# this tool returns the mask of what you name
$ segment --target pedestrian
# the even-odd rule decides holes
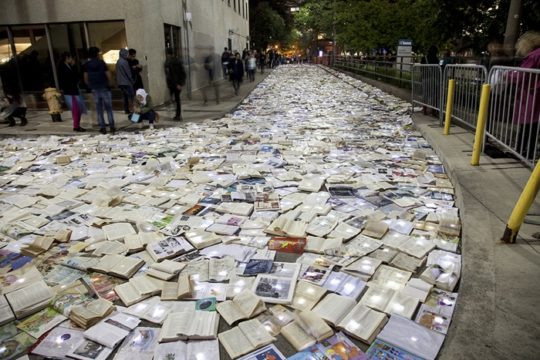
[[[266,61],[266,56],[264,51],[260,51],[259,54],[259,65],[261,73],[262,74],[264,73],[264,69]]]
[[[176,110],[174,120],[178,121],[182,121],[181,110],[181,101],[180,97],[182,89],[185,84],[186,78],[186,73],[183,66],[182,62],[176,57],[172,48],[167,48],[167,58],[165,64],[165,70],[167,85],[172,96],[174,96],[174,100],[176,104]]]
[[[113,134],[116,130],[112,108],[112,100],[110,88],[110,85],[112,81],[111,74],[104,61],[99,58],[99,48],[95,47],[91,47],[88,49],[89,61],[84,64],[83,69],[85,83],[92,92],[96,108],[97,117],[101,133],[106,135],[106,126],[104,118],[104,107],[107,112],[110,129]]]
[[[126,49],[121,49],[119,52],[119,58],[116,64],[116,79],[117,85],[121,90],[123,94],[124,104],[124,114],[130,114],[132,111],[134,96],[134,84],[135,82],[132,76],[132,71],[130,65],[128,61],[129,55],[129,51]]]
[[[7,107],[2,109],[2,115],[5,119],[9,121],[9,127],[12,127],[16,125],[15,118],[19,118],[21,122],[20,121],[20,126],[24,126],[27,125],[26,113],[27,109],[26,105],[19,91],[13,89],[5,88],[5,97],[7,101]]]
[[[157,114],[154,110],[152,101],[150,95],[143,89],[137,89],[136,93],[134,105],[134,116],[138,118],[138,122],[142,125],[142,121],[147,120],[149,121],[149,129],[152,130],[154,129],[154,122],[157,122]],[[134,117],[132,117],[133,122]]]
[[[243,81],[244,69],[243,61],[242,60],[239,53],[236,53],[235,57],[230,64],[230,70],[231,78],[233,85],[235,95],[238,95],[241,82]]]
[[[209,82],[209,86],[214,88],[216,104],[220,104],[219,97],[219,87],[217,82],[215,78],[215,56],[212,47],[207,54],[204,59],[204,68],[207,73],[208,78]],[[208,101],[208,97],[207,92],[208,90],[206,86],[203,90],[203,99],[205,106]]]
[[[254,54],[252,53],[251,53],[247,61],[248,76],[251,83],[255,81],[255,75],[257,63],[257,61]]]
[[[519,125],[520,129],[517,141],[517,151],[528,159],[535,159],[537,150],[540,112],[540,80],[534,73],[510,72],[511,81],[516,84],[516,91],[514,103],[513,122]],[[516,44],[516,56],[523,57],[520,67],[527,69],[540,69],[540,32],[529,31],[523,34],[518,40]]]
[[[141,75],[142,69],[142,65],[140,65],[139,61],[136,57],[137,53],[135,49],[129,49],[128,52],[129,53],[128,60],[129,65],[131,69],[132,77],[134,81],[133,89],[135,91],[139,89],[144,88]]]
[[[231,60],[231,55],[227,47],[225,47],[223,52],[221,56],[222,70],[223,68],[223,76],[225,80],[227,75],[228,75],[229,63]]]
[[[86,130],[80,126],[80,122],[82,114],[86,114],[86,107],[80,94],[79,85],[79,75],[77,70],[75,67],[75,58],[68,52],[64,52],[61,56],[61,60],[58,67],[58,77],[60,88],[63,93],[65,102],[70,110],[71,110],[73,122],[73,130],[77,132],[84,132]]]

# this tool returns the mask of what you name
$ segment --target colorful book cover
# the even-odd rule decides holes
[[[333,336],[327,339],[321,341],[316,345],[323,354],[330,360],[366,360],[367,358],[363,351],[358,347],[345,335],[341,331]]]
[[[268,243],[268,250],[274,250],[279,252],[294,253],[299,254],[303,253],[306,243],[306,239],[304,238],[275,237],[273,237]]]
[[[272,260],[255,259],[251,259],[246,265],[245,269],[244,270],[243,275],[255,275],[261,273],[268,273],[272,270],[273,262]]]
[[[369,348],[366,353],[367,359],[372,360],[424,360],[402,349],[385,342],[379,339],[376,339]]]
[[[210,298],[205,298],[197,300],[196,305],[196,310],[207,311],[216,311],[216,306],[217,302],[216,297],[208,297]]]
[[[2,351],[0,354],[0,358],[3,360],[9,360],[14,359],[25,352],[28,348],[32,346],[36,340],[36,339],[25,333],[19,333],[19,334],[7,339],[0,342],[0,348]]]
[[[288,358],[288,360],[330,360],[318,347],[317,345],[313,345],[307,349],[301,351]]]
[[[114,289],[117,285],[124,283],[124,281],[114,277],[99,273],[90,273],[87,280],[93,288],[98,295],[102,298],[113,302],[119,299]]]
[[[18,324],[17,328],[27,333],[33,337],[38,338],[48,331],[67,319],[67,318],[52,308],[47,308],[27,318],[23,321]]]
[[[32,261],[32,257],[22,255],[22,254],[9,251],[10,250],[2,249],[0,251],[0,273],[6,273],[10,271],[19,269],[28,263]]]

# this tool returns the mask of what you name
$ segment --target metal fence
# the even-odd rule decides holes
[[[411,98],[413,110],[416,104],[424,108],[424,114],[428,108],[439,113],[438,115],[440,120],[442,121],[442,112],[440,112],[442,105],[441,82],[442,84],[442,71],[440,66],[436,64],[414,64],[412,69],[411,82]]]
[[[400,57],[393,61],[389,59],[363,59],[350,56],[336,56],[334,64],[334,67],[351,72],[363,75],[371,78],[380,79],[386,82],[402,87],[408,87],[410,84],[411,75],[413,64],[413,57]]]
[[[506,149],[522,160],[530,166],[534,166],[538,158],[539,139],[540,103],[540,70],[510,67],[496,66],[490,70],[488,79],[491,86],[491,95],[485,135],[490,139]]]
[[[482,87],[487,81],[487,70],[484,66],[472,64],[452,64],[445,67],[443,75],[442,90],[442,104],[441,109],[443,113],[443,119],[446,112],[445,106],[448,94],[448,84],[451,79],[455,80],[455,86],[452,110],[452,119],[472,129],[476,129],[476,125]]]

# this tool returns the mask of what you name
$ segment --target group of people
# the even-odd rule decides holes
[[[224,79],[228,79],[232,82],[235,93],[237,96],[241,84],[243,81],[244,75],[247,75],[250,82],[254,82],[257,69],[260,69],[262,75],[266,66],[273,68],[279,64],[279,55],[273,49],[268,51],[268,55],[262,51],[244,49],[241,55],[238,51],[232,52],[226,46],[221,56],[221,61]]]
[[[124,111],[133,122],[149,121],[151,130],[159,115],[154,111],[150,95],[145,91],[141,75],[142,67],[136,57],[137,53],[135,49],[121,49],[115,69],[117,86],[122,91]],[[59,115],[62,106],[61,102],[62,94],[64,102],[71,112],[73,121],[73,130],[77,132],[87,131],[80,125],[82,115],[87,113],[87,109],[81,93],[81,74],[76,65],[76,59],[70,52],[63,52],[57,68],[59,87],[62,93],[53,88],[46,89],[44,97],[48,102],[49,109],[54,106],[55,111],[50,111],[53,121],[62,121]],[[116,132],[112,103],[111,88],[113,84],[112,74],[106,64],[100,57],[100,49],[96,47],[89,47],[88,52],[88,59],[82,66],[82,79],[87,87],[92,93],[101,134],[107,134],[107,125],[112,133]],[[176,103],[175,120],[181,120],[181,111],[180,94],[186,80],[186,73],[181,62],[174,54],[172,49],[168,49],[165,70],[167,85]],[[20,92],[15,89],[5,89],[5,96],[8,103],[1,113],[9,122],[9,126],[16,126],[15,118],[19,118],[21,127],[27,124],[26,113],[26,106]],[[107,124],[104,116],[107,112]]]

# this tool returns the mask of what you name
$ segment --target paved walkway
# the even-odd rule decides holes
[[[458,305],[451,328],[439,359],[538,359],[537,348],[540,337],[540,314],[538,310],[540,265],[540,241],[533,238],[533,234],[540,231],[540,226],[523,224],[516,245],[501,244],[499,240],[503,234],[508,218],[532,171],[513,158],[494,159],[482,154],[479,167],[470,166],[474,136],[471,132],[452,126],[450,136],[444,136],[437,119],[416,113],[413,117],[416,127],[433,146],[440,158],[444,162],[457,194],[456,201],[461,210],[463,266]],[[354,76],[406,100],[410,102],[410,92],[370,79]],[[540,201],[538,197],[528,214],[540,214]],[[529,218],[538,221],[540,217]]]
[[[255,82],[251,83],[245,79],[240,89],[238,96],[234,95],[232,84],[228,81],[223,80],[219,82],[220,103],[216,105],[213,87],[206,89],[209,99],[207,104],[203,104],[203,96],[201,90],[194,91],[190,101],[184,97],[182,100],[183,122],[172,121],[174,114],[174,104],[159,106],[158,111],[161,119],[155,128],[174,127],[184,122],[199,121],[209,119],[218,119],[233,111],[250,92],[263,80],[270,74],[271,70],[265,70],[264,74],[257,73]],[[86,133],[77,133],[73,131],[71,113],[66,110],[62,115],[64,121],[54,124],[46,110],[29,110],[28,115],[28,125],[24,127],[19,126],[9,127],[7,123],[0,123],[0,136],[9,135],[75,135],[86,134],[90,132],[99,133],[99,127],[95,118],[95,113],[90,113],[82,117],[81,126],[87,129]],[[131,123],[122,111],[114,111],[114,117],[118,131],[136,131],[140,129],[138,124]],[[148,123],[146,121],[143,128],[147,128]]]

